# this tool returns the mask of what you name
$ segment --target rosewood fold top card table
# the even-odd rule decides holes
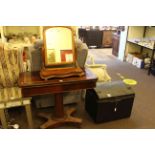
[[[83,89],[87,89],[94,88],[96,85],[97,78],[89,69],[85,69],[85,75],[80,77],[57,78],[46,80],[41,79],[40,76],[39,71],[37,72],[25,72],[20,74],[18,83],[22,90],[22,93],[23,97],[30,97],[38,95],[49,94],[54,94],[55,98],[54,116],[50,117],[46,115],[41,115],[46,118],[47,118],[47,122],[40,126],[40,128],[51,128],[58,127],[66,123],[71,123],[79,125],[81,125],[82,121],[82,119],[73,117],[70,115],[76,110],[74,109],[69,109],[66,111],[64,111],[63,98],[63,93],[66,92]]]

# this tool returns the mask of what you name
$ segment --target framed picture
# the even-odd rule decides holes
[[[74,58],[73,60],[73,51],[71,50],[60,50],[61,56],[61,62],[67,62],[65,63],[69,62],[73,62]]]
[[[47,60],[46,60],[48,64],[55,63],[56,60],[55,55],[55,50],[53,49],[48,49],[47,52]]]

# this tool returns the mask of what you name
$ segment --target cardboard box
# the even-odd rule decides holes
[[[133,57],[133,54],[128,53],[126,60],[128,63],[132,63],[133,59],[134,55]]]
[[[132,64],[138,68],[143,68],[143,59],[140,57],[134,56],[133,59]]]
[[[141,54],[139,53],[128,53],[126,60],[128,63],[131,63],[138,68],[143,68],[143,58]]]

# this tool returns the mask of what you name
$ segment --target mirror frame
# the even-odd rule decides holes
[[[52,67],[56,67],[63,66],[64,69],[65,65],[67,67],[69,65],[75,65],[76,63],[76,56],[75,49],[74,36],[73,29],[71,27],[67,26],[46,26],[44,27],[43,28],[43,41],[44,45],[43,43],[42,58],[43,56],[44,67],[49,67],[47,68]],[[53,63],[51,64],[47,63],[47,52],[46,41],[46,37],[45,33],[46,35],[46,30],[50,29],[51,28],[60,28],[58,27],[66,28],[71,30],[72,38],[72,45],[73,57],[73,61],[71,62],[63,62]]]

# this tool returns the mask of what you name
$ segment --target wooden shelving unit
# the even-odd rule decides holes
[[[79,37],[82,41],[86,43],[88,47],[94,46],[98,48],[111,48],[112,46],[112,36],[115,31],[116,33],[116,30],[108,30],[92,29],[88,29],[90,30],[79,28],[78,31]]]

